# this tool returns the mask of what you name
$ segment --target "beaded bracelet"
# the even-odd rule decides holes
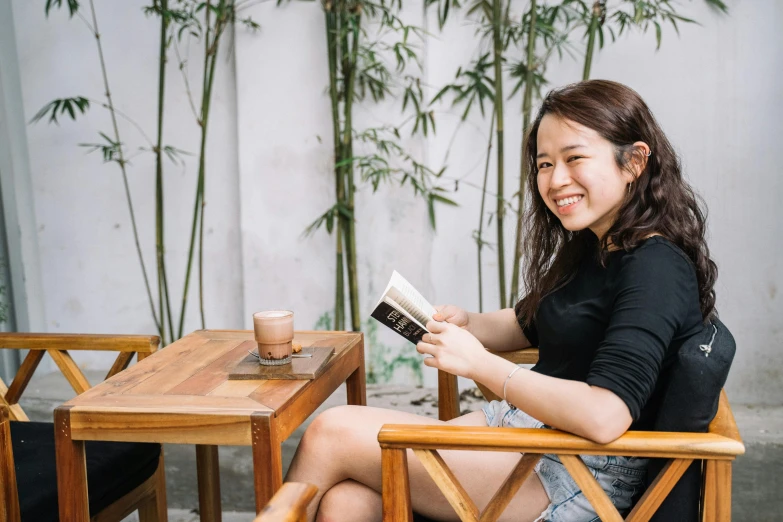
[[[521,368],[521,366],[516,366],[509,374],[506,378],[503,385],[503,398],[507,403],[508,401],[506,395],[506,388],[509,381],[513,374]]]

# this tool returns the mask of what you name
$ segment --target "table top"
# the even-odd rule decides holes
[[[334,346],[335,352],[322,374],[312,380],[228,380],[229,371],[248,354],[241,343],[254,337],[252,331],[228,330],[200,330],[190,334],[64,404],[69,411],[71,428],[75,438],[86,440],[117,440],[194,443],[214,443],[215,438],[223,435],[222,444],[249,444],[250,433],[247,426],[252,416],[268,416],[281,425],[281,435],[287,436],[298,424],[302,415],[317,408],[363,361],[363,338],[361,333],[322,331],[296,331],[294,342],[307,346]],[[288,414],[298,419],[286,419],[289,408],[303,411]],[[296,402],[306,402],[303,407],[291,408]]]

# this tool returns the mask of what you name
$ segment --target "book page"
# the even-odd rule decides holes
[[[429,333],[425,326],[417,319],[413,316],[403,307],[390,297],[383,297],[383,302],[385,302],[393,308],[399,312],[409,320],[424,330]]]
[[[394,271],[386,293],[390,297],[401,306],[423,326],[431,320],[436,311],[432,305],[401,275],[396,271]]]

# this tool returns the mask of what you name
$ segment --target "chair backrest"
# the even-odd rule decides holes
[[[707,432],[718,411],[721,391],[726,381],[736,350],[736,342],[728,328],[716,318],[708,322],[701,331],[684,342],[668,367],[663,370],[659,379],[661,392],[660,396],[661,402],[653,427],[655,431],[696,433]],[[701,460],[692,463],[662,504],[651,522],[684,521],[695,521],[699,520],[700,498],[702,493],[705,467]],[[651,461],[648,471],[648,486],[666,464],[665,460],[655,459]]]
[[[69,354],[69,350],[85,350],[114,351],[119,353],[106,378],[107,379],[120,372],[128,366],[133,356],[137,355],[139,361],[157,351],[160,341],[157,336],[131,335],[48,334],[27,333],[0,333],[0,349],[25,349],[29,351],[12,381],[8,386],[0,378],[0,405],[8,408],[11,420],[29,420],[19,404],[19,399],[29,383],[32,376],[46,353],[50,355],[77,394],[81,394],[92,386]]]

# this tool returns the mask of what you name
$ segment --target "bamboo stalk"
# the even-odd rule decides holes
[[[330,2],[324,4],[327,39],[327,48],[329,71],[329,87],[332,115],[334,149],[336,200],[338,205],[343,203],[345,198],[344,179],[342,173],[342,167],[337,166],[342,159],[338,89],[337,85],[338,67],[338,29],[336,25],[337,19],[333,11],[334,4]],[[345,304],[343,246],[343,217],[338,210],[337,216],[336,239],[335,293],[334,330],[345,330]]]
[[[484,174],[480,210],[480,219],[478,233],[478,239],[477,243],[478,257],[479,313],[483,312],[483,279],[482,260],[483,238],[483,229],[484,213],[487,187],[490,159],[495,119],[494,111],[491,120]]]
[[[590,76],[593,54],[594,56],[595,39],[602,10],[602,2],[598,0],[593,4],[589,27],[588,28],[588,42],[586,50],[584,67],[583,72],[583,80],[588,80]]]
[[[164,344],[173,341],[174,334],[165,265],[164,216],[163,161],[163,127],[164,119],[165,77],[167,58],[167,35],[169,23],[166,13],[168,9],[168,0],[155,0],[155,6],[160,10],[161,22],[159,57],[158,108],[157,142],[155,147],[156,163],[156,197],[156,220],[155,224],[156,234],[156,249],[158,276],[159,308],[161,331],[161,339]],[[169,338],[166,337],[166,318],[164,314],[167,314]]]
[[[534,73],[536,63],[535,50],[535,45],[537,21],[537,0],[531,0],[530,13],[530,25],[528,31],[527,54],[527,67],[523,100],[523,120],[520,153],[520,177],[518,197],[518,208],[516,234],[509,305],[513,305],[518,298],[519,286],[519,271],[522,252],[522,239],[525,189],[527,178],[527,164],[525,154],[525,136],[531,120]]]
[[[356,63],[358,52],[359,29],[361,20],[360,13],[352,14],[347,11],[347,2],[343,2],[342,16],[347,25],[351,17],[355,17],[355,21],[352,25],[351,51],[349,55],[345,52],[348,48],[348,42],[347,31],[342,31],[343,42],[343,71],[345,90],[343,141],[342,147],[344,159],[352,158],[353,154],[352,141],[352,113]],[[351,216],[347,220],[345,239],[348,258],[347,266],[352,330],[357,331],[361,329],[358,288],[355,217],[355,193],[354,172],[352,162],[348,161],[345,165],[345,171],[347,206]]]
[[[203,86],[201,108],[201,115],[199,121],[201,128],[201,139],[199,157],[199,169],[187,265],[178,333],[178,337],[182,337],[183,333],[189,284],[195,246],[197,226],[201,231],[199,238],[199,257],[200,311],[202,322],[202,327],[204,326],[203,297],[203,225],[206,164],[206,143],[213,82],[217,58],[218,44],[225,22],[225,17],[216,19],[214,30],[210,24],[211,0],[207,0],[206,15],[206,26]]]
[[[133,205],[128,180],[126,168],[126,161],[123,153],[114,105],[111,95],[106,66],[101,41],[100,33],[98,27],[97,18],[93,0],[90,0],[90,6],[93,24],[94,36],[96,40],[100,61],[102,76],[115,138],[118,150],[118,163],[121,170],[126,198],[128,204],[134,240],[141,267],[146,290],[154,322],[158,331],[161,336],[163,335],[162,326],[158,320],[156,313],[154,302],[140,244]]]
[[[493,22],[492,26],[493,36],[493,41],[495,97],[494,104],[496,119],[497,149],[497,182],[496,217],[498,260],[498,269],[500,304],[501,309],[506,307],[504,228],[504,152],[503,97],[502,54],[503,49],[501,20],[502,12],[501,0],[493,0]]]

